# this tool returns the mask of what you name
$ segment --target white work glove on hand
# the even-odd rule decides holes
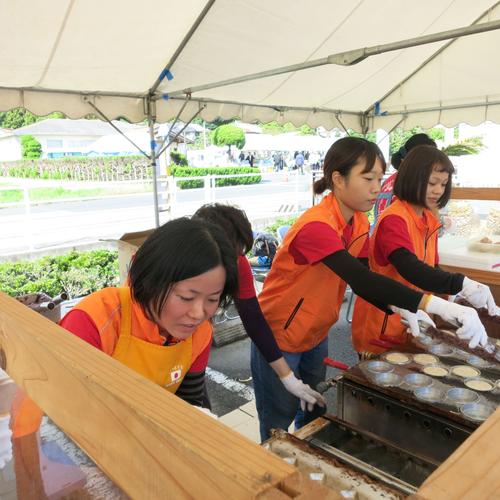
[[[400,315],[402,319],[408,323],[408,329],[414,337],[418,337],[420,333],[419,321],[431,326],[435,327],[436,325],[433,321],[425,311],[419,310],[415,313],[391,305],[389,308],[395,313]]]
[[[313,409],[315,403],[322,407],[326,406],[326,402],[322,395],[312,389],[309,385],[305,384],[299,379],[298,380],[292,371],[288,375],[280,379],[287,390],[288,391],[295,396],[300,399],[300,405],[303,412],[307,409],[310,413]]]
[[[469,340],[469,347],[474,348],[479,345],[486,346],[488,341],[488,337],[476,311],[472,308],[463,306],[447,301],[432,295],[427,304],[426,311],[432,314],[436,314],[446,321],[459,326],[457,330],[457,335],[460,339]]]
[[[489,315],[494,317],[498,313],[496,304],[489,287],[464,276],[463,287],[459,294],[461,296],[469,302],[474,308],[487,308]]]

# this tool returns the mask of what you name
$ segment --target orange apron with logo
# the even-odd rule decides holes
[[[419,217],[409,204],[400,200],[396,200],[387,208],[383,212],[380,216],[370,243],[369,261],[371,270],[401,283],[415,290],[421,290],[404,279],[391,264],[382,266],[377,263],[374,256],[374,247],[378,232],[379,225],[385,217],[395,215],[404,220],[416,257],[434,268],[436,262],[437,240],[440,223],[430,210],[424,209],[425,218]],[[382,334],[386,337],[394,337],[396,341],[405,341],[406,327],[401,324],[401,317],[397,314],[388,315],[358,296],[355,303],[352,326],[352,335],[354,348],[360,353],[381,353],[387,349],[371,344],[372,340],[379,338]],[[383,234],[377,236],[383,238]]]
[[[129,287],[107,288],[89,296],[79,303],[75,308],[85,311],[93,320],[100,333],[103,350],[114,358],[143,376],[171,392],[175,393],[193,362],[212,340],[212,325],[207,321],[203,322],[189,338],[172,345],[164,346],[164,337],[159,334],[158,326],[147,318],[139,305],[132,301]]]
[[[265,317],[273,332],[280,349],[287,352],[302,352],[312,349],[327,337],[329,330],[337,320],[347,284],[337,275],[320,262],[310,265],[297,265],[289,251],[289,246],[302,227],[311,222],[323,222],[331,227],[341,238],[346,224],[335,198],[331,192],[317,205],[304,212],[288,232],[273,261],[272,269],[265,281],[263,290],[259,296],[259,302]],[[369,223],[364,213],[356,212],[353,218],[353,234],[347,249],[354,258],[358,256],[368,235]]]

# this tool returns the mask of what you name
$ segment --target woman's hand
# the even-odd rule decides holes
[[[307,411],[312,411],[315,404],[317,404],[322,407],[326,406],[326,401],[322,395],[314,390],[308,385],[303,383],[300,379],[297,379],[292,371],[280,380],[288,391],[295,396],[300,399],[300,405],[302,410],[305,411],[307,406]]]
[[[434,296],[431,296],[426,305],[426,311],[432,314],[437,314],[444,320],[460,327],[457,330],[457,336],[462,339],[470,340],[469,347],[474,348],[480,345],[484,347],[488,342],[488,337],[484,328],[475,309],[444,300]]]
[[[420,321],[430,326],[436,327],[434,322],[424,310],[418,310],[415,314],[405,309],[402,309],[392,305],[388,307],[395,313],[400,315],[402,319],[408,323],[408,328],[411,333],[414,337],[418,337],[420,334],[419,320]]]
[[[483,284],[470,279],[464,276],[463,287],[459,295],[468,301],[474,308],[486,308],[490,316],[498,315],[498,308],[495,303],[495,301],[489,287]]]

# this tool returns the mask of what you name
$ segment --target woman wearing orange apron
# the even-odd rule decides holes
[[[397,198],[381,215],[371,238],[369,256],[371,270],[388,277],[416,290],[452,295],[460,294],[476,308],[486,307],[491,315],[498,314],[498,310],[488,287],[469,279],[461,274],[449,273],[438,268],[438,232],[440,224],[435,212],[446,205],[450,197],[454,168],[447,155],[432,146],[420,145],[411,150],[402,163],[395,184],[394,191]],[[393,340],[397,343],[403,341],[406,331],[397,314],[388,315],[365,300],[358,298],[355,305],[352,328],[354,348],[360,353],[380,353],[387,349],[375,341],[381,337],[387,340]],[[483,332],[478,331],[471,339],[471,348],[484,340]]]
[[[306,211],[289,230],[274,259],[272,267],[259,298],[260,305],[284,358],[297,377],[313,388],[325,378],[326,370],[322,362],[327,353],[328,332],[337,320],[347,282],[355,293],[388,313],[396,310],[415,327],[418,312],[431,298],[400,283],[370,271],[362,261],[367,257],[369,224],[365,213],[372,208],[379,192],[385,168],[383,156],[375,144],[360,138],[346,137],[335,142],[329,150],[324,160],[324,177],[315,183],[314,190],[317,195],[330,190],[320,203]],[[294,419],[297,428],[319,416],[325,409],[316,406],[312,411],[298,411],[298,399],[288,392],[270,366],[253,344],[251,365],[262,439],[267,439],[272,428],[287,429]],[[472,327],[483,328],[475,311],[461,306],[459,311],[468,311],[473,320],[468,320],[467,330]],[[454,318],[458,318],[457,310],[444,306]],[[444,300],[436,298],[437,302],[447,304]]]
[[[220,305],[224,305],[237,289],[236,255],[224,232],[216,226],[205,222],[182,218],[168,222],[156,230],[139,249],[132,263],[129,274],[129,287],[106,288],[90,295],[77,304],[61,321],[62,326],[150,380],[195,406],[209,406],[205,391],[205,374],[212,338],[212,327],[209,320]]]

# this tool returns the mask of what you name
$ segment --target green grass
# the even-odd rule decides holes
[[[33,201],[43,201],[56,199],[79,198],[103,195],[107,193],[107,190],[102,188],[82,189],[69,190],[61,187],[45,188],[34,188],[30,190],[30,199]]]
[[[121,194],[129,194],[148,191],[149,189],[143,185],[131,186],[117,187],[108,189],[104,188],[68,189],[61,187],[47,187],[33,188],[29,190],[30,201],[43,201],[73,198],[81,198],[99,196],[107,196]],[[8,189],[10,190],[0,191],[0,203],[9,203],[22,202],[24,197],[23,190],[19,189]]]
[[[11,189],[13,190],[0,191],[0,203],[12,203],[22,201],[23,197],[23,193],[21,190],[15,189]]]

